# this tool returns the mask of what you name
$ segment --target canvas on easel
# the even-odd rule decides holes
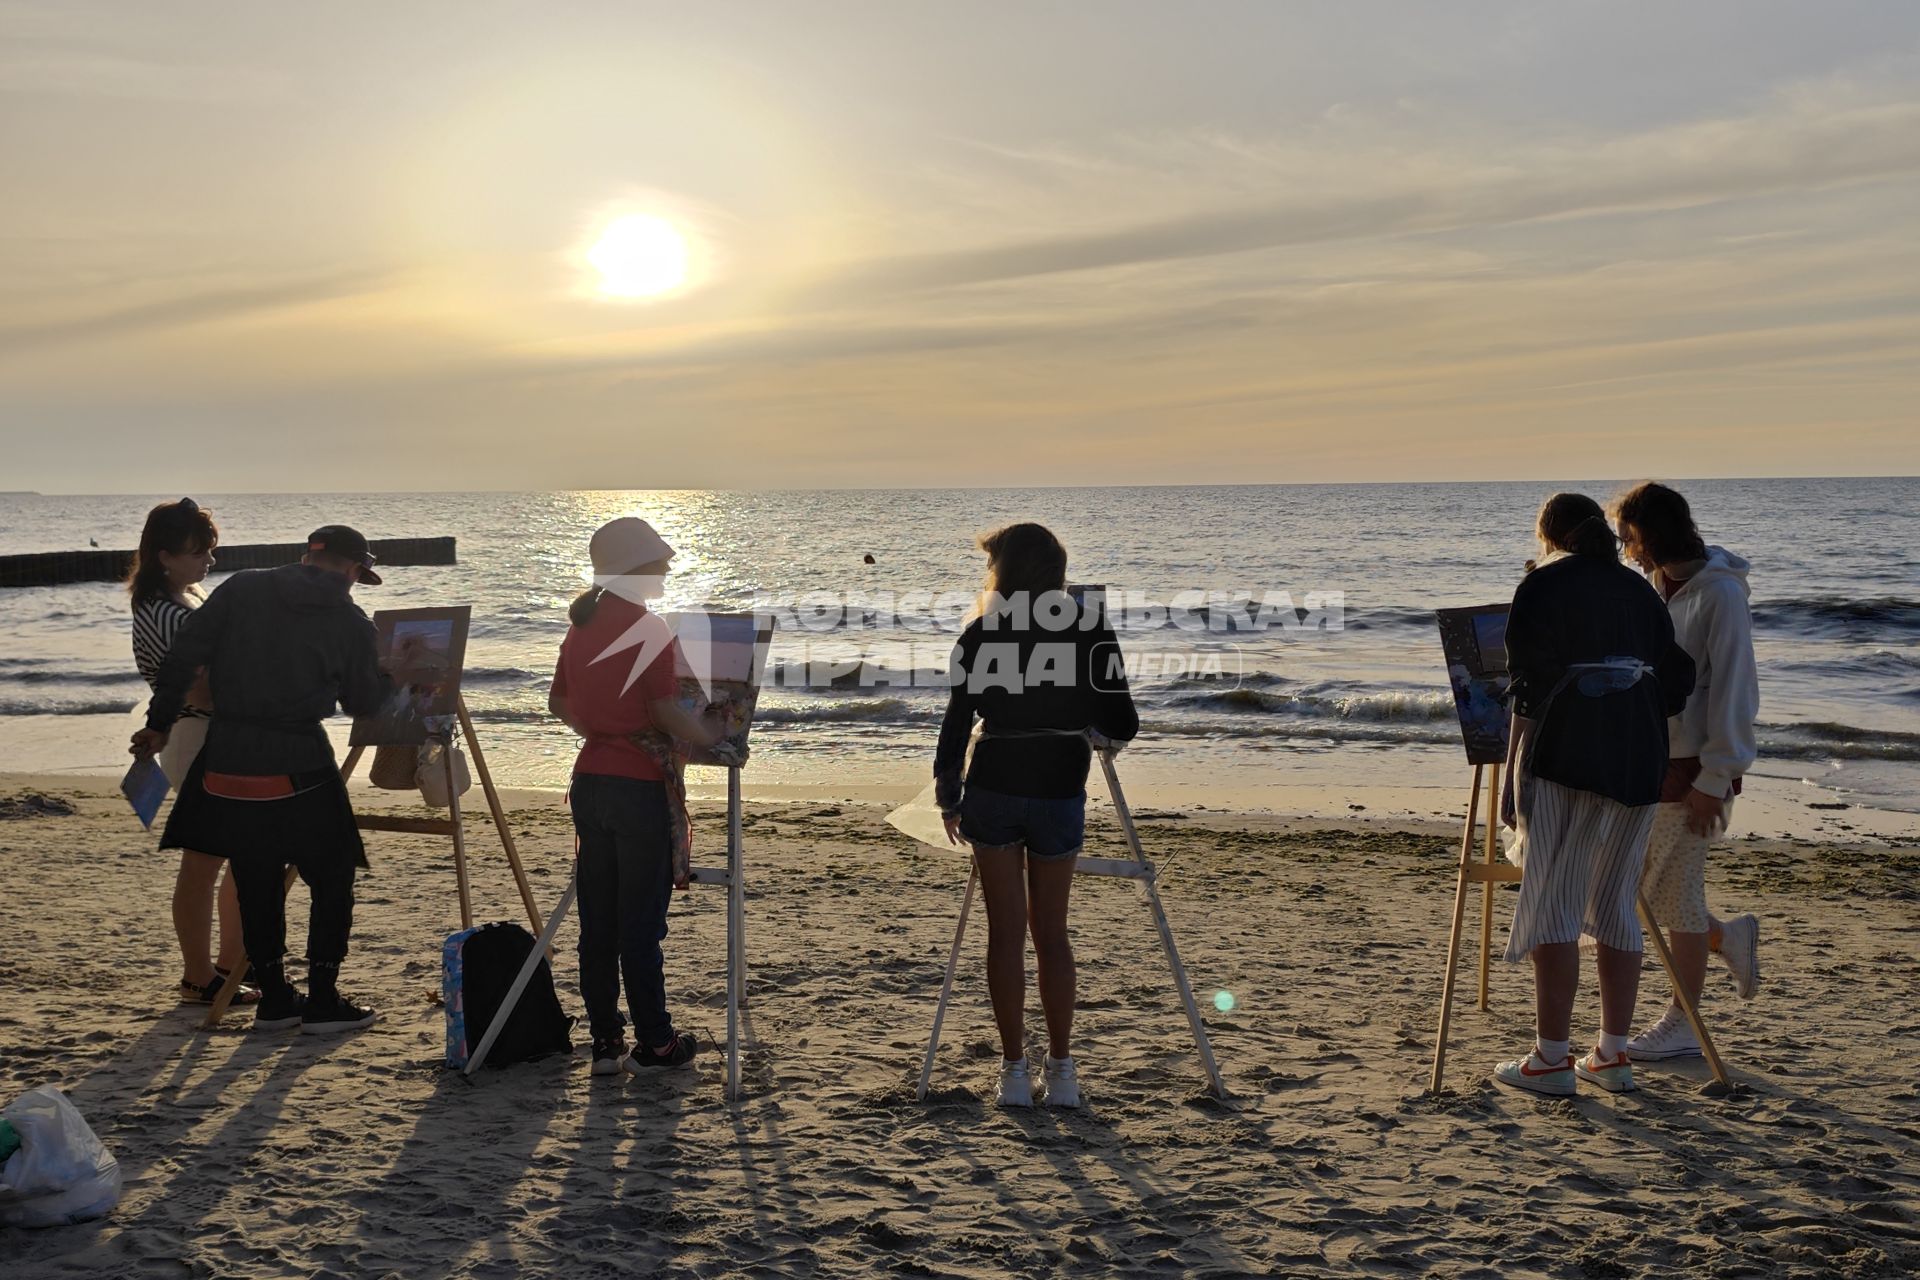
[[[350,749],[340,769],[343,780],[350,779],[369,745],[440,745],[436,758],[444,771],[450,813],[445,817],[413,818],[355,812],[359,830],[446,836],[451,842],[461,928],[473,927],[472,897],[467,867],[465,826],[453,743],[456,732],[463,737],[488,803],[491,819],[511,868],[522,904],[533,930],[540,931],[541,919],[501,800],[459,687],[470,611],[468,606],[382,611],[373,616],[383,662],[395,678],[396,692],[378,716],[356,719]],[[201,1026],[216,1028],[228,1009],[239,984],[224,984]],[[288,867],[283,892],[291,889],[298,869]]]
[[[1511,717],[1504,702],[1509,684],[1505,638],[1509,605],[1498,604],[1435,611],[1467,758],[1473,770],[1457,866],[1456,890],[1429,1089],[1436,1094],[1442,1089],[1458,960],[1470,885],[1483,888],[1478,973],[1478,1008],[1488,1010],[1495,885],[1522,881],[1522,868],[1498,860],[1501,813],[1501,772],[1509,754]],[[1701,1018],[1676,981],[1675,988],[1716,1080],[1724,1087],[1730,1080]],[[1643,896],[1637,906],[1645,931],[1651,935],[1670,980],[1674,975],[1674,960]],[[1486,821],[1483,843],[1475,839],[1484,790]],[[1479,861],[1474,858],[1477,843],[1484,852]]]
[[[392,680],[393,691],[376,715],[355,718],[349,741],[350,746],[419,745],[449,733],[458,711],[465,648],[470,625],[470,606],[451,606],[377,611],[373,617],[379,661]]]

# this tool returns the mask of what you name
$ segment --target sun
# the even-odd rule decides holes
[[[599,274],[598,291],[616,298],[642,298],[660,296],[684,285],[690,273],[690,247],[687,239],[671,221],[651,214],[628,214],[609,221],[587,253],[587,261]]]

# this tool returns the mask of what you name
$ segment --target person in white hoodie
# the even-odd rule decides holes
[[[1707,909],[1703,875],[1709,845],[1725,830],[1744,775],[1757,757],[1755,726],[1759,700],[1745,559],[1702,540],[1685,497],[1665,485],[1646,481],[1616,501],[1614,512],[1624,548],[1668,603],[1677,642],[1695,662],[1697,682],[1682,712],[1669,720],[1669,764],[1646,855],[1641,889],[1659,925],[1669,932],[1677,978],[1697,1005],[1701,995],[1710,953],[1719,955],[1730,969],[1740,998],[1751,999],[1758,985],[1758,918],[1748,913],[1722,921]],[[1629,1057],[1643,1062],[1698,1056],[1702,1050],[1675,996],[1660,1019],[1629,1042]]]

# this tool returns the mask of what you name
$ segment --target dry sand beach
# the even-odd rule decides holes
[[[1233,1101],[1208,1096],[1148,920],[1128,884],[1080,880],[1075,915],[1083,1003],[1077,1047],[1089,1103],[1082,1113],[1004,1113],[985,1103],[995,1056],[974,929],[929,1104],[911,1091],[964,881],[964,861],[912,845],[883,824],[880,803],[761,800],[747,812],[752,970],[745,1099],[726,1104],[717,1053],[671,1079],[592,1079],[582,1053],[489,1072],[471,1088],[441,1066],[438,945],[458,920],[447,846],[426,837],[373,835],[345,986],[382,1008],[376,1029],[341,1039],[196,1029],[197,1011],[171,1003],[177,960],[166,908],[174,868],[100,782],[0,779],[0,892],[7,923],[0,953],[0,1083],[7,1098],[44,1081],[64,1086],[124,1166],[127,1194],[107,1221],[36,1233],[0,1232],[8,1277],[682,1275],[1908,1275],[1920,1269],[1920,1018],[1913,1001],[1920,972],[1919,839],[1741,840],[1714,859],[1709,893],[1762,915],[1766,986],[1742,1006],[1716,967],[1708,1014],[1742,1087],[1730,1098],[1702,1097],[1703,1066],[1647,1068],[1640,1094],[1549,1102],[1496,1090],[1485,1071],[1531,1034],[1527,974],[1497,965],[1491,1014],[1460,1008],[1446,1094],[1424,1097],[1451,899],[1454,834],[1442,825],[1218,815],[1144,820],[1175,930],[1202,997],[1229,990],[1238,1007],[1207,1016]],[[697,889],[674,904],[666,972],[679,1021],[703,1037],[722,1032],[723,896]],[[570,826],[550,798],[512,814],[544,910],[564,886]],[[506,865],[484,824],[472,840],[480,918],[514,918]],[[578,1013],[569,927],[557,975],[564,1004]],[[698,815],[709,852],[725,830],[709,800]],[[19,802],[33,793],[73,805],[70,816]],[[1097,818],[1089,846],[1118,847],[1117,831]],[[1654,1011],[1665,984],[1649,971],[1641,1007]],[[1590,985],[1575,1030],[1592,1033]]]

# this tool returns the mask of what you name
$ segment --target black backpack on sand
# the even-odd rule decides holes
[[[503,922],[483,926],[449,938],[448,951],[458,950],[457,987],[458,1012],[465,1032],[458,1062],[450,1051],[449,1064],[463,1067],[468,1055],[480,1045],[537,940],[523,926]],[[555,990],[550,964],[543,955],[500,1034],[487,1053],[486,1067],[504,1066],[571,1050],[570,1031],[574,1020],[563,1012]],[[449,1000],[450,1034],[457,1007]]]

